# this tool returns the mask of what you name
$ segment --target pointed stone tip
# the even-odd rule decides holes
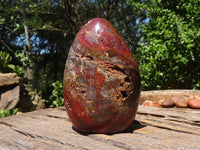
[[[123,55],[128,55],[132,54],[129,49],[127,45],[123,39],[117,32],[113,25],[110,22],[103,18],[94,18],[86,23],[79,32],[77,36],[82,45],[90,49],[95,50],[114,50]]]

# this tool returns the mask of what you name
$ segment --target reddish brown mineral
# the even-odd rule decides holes
[[[141,105],[145,106],[154,107],[160,107],[159,103],[155,101],[147,100]]]
[[[154,107],[153,102],[153,101],[146,100],[142,105],[145,106]]]
[[[196,109],[200,109],[200,99],[199,99],[195,97],[191,98],[189,98],[187,102],[189,107]]]
[[[116,31],[115,29],[106,19],[96,18],[90,21],[86,24],[82,28],[77,35],[70,49],[65,68],[63,85],[65,105],[68,115],[72,122],[75,128],[81,131],[97,133],[113,133],[122,131],[128,127],[134,120],[138,106],[138,102],[140,93],[140,80],[138,67],[127,45],[120,35]]]
[[[175,102],[176,106],[176,107],[183,108],[187,108],[188,106],[187,99],[185,98],[181,98],[179,99]]]
[[[175,104],[174,100],[170,99],[165,100],[164,102],[162,102],[161,106],[165,108],[168,108],[176,106],[175,105]]]

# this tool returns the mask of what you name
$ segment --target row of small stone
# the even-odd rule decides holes
[[[142,105],[146,106],[155,107],[172,108],[170,107],[186,108],[188,107],[196,109],[200,109],[200,96],[196,95],[189,97],[172,97],[169,99],[164,100],[162,99],[157,101],[145,100],[145,101]]]

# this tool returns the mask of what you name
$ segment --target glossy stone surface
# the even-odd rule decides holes
[[[187,108],[188,106],[187,99],[185,98],[181,98],[175,102],[176,106],[176,107],[183,108]]]
[[[200,109],[200,99],[199,99],[195,97],[191,98],[189,98],[187,102],[189,107],[196,109]]]
[[[127,45],[111,24],[107,20],[100,18],[95,18],[85,24],[78,33],[70,49],[66,63],[64,74],[63,87],[65,106],[69,117],[73,123],[74,127],[81,131],[96,133],[113,133],[122,131],[128,127],[134,120],[138,106],[138,104],[140,93],[140,79],[138,67]]]
[[[168,108],[176,106],[175,105],[175,101],[171,99],[169,99],[165,100],[164,102],[162,102],[161,106],[165,108]]]

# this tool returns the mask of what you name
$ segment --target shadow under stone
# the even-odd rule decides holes
[[[111,135],[125,133],[134,133],[134,131],[140,129],[144,127],[146,127],[146,125],[141,124],[139,121],[135,120],[134,120],[128,128],[123,131],[109,134],[109,133],[104,134],[107,135]],[[73,126],[72,125],[72,129],[79,134],[84,135],[82,136],[87,136],[93,134],[102,134],[100,133],[96,133],[84,132],[77,129]]]

